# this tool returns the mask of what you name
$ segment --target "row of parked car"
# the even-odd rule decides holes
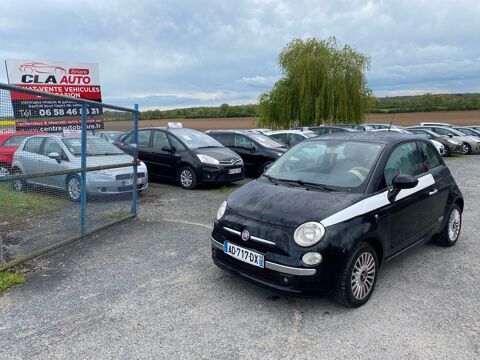
[[[247,176],[257,177],[290,148],[309,138],[339,133],[354,134],[364,131],[414,134],[430,140],[442,156],[449,156],[456,153],[465,154],[480,153],[480,126],[465,126],[459,127],[443,123],[423,123],[418,126],[406,128],[388,124],[364,124],[299,127],[286,130],[255,129],[247,130],[211,130],[204,133],[196,130],[184,128],[179,124],[171,124],[167,127],[143,128],[138,131],[138,154],[140,161],[138,187],[140,191],[148,187],[148,177],[176,182],[185,189],[192,189],[201,184],[227,183],[240,180]],[[54,135],[35,132],[0,133],[0,176],[11,174],[25,174],[54,171],[69,170],[80,167],[80,137]],[[135,143],[132,132],[101,131],[87,138],[87,166],[108,165],[130,162],[135,149]],[[132,191],[132,168],[87,172],[88,193],[113,194]],[[64,189],[73,200],[80,198],[80,181],[77,173],[68,175],[14,181],[14,188],[19,191],[31,184]]]

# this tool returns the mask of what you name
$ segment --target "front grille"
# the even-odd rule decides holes
[[[132,179],[134,174],[132,173],[130,174],[121,174],[116,176],[116,180],[123,180]],[[137,173],[137,178],[141,178],[145,177],[145,173],[141,172],[142,173]]]
[[[243,162],[242,161],[241,159],[230,159],[232,160],[224,161],[220,161],[218,162],[222,165],[239,165]]]

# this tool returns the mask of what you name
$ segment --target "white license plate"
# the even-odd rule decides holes
[[[237,174],[241,173],[242,169],[240,168],[233,168],[235,169],[230,169],[228,170],[228,174]]]
[[[230,243],[228,241],[224,241],[224,253],[232,257],[249,264],[262,268],[264,268],[264,255],[258,253]]]
[[[128,179],[123,181],[124,186],[128,186],[133,185],[133,179]],[[137,184],[141,184],[141,178],[137,178]]]

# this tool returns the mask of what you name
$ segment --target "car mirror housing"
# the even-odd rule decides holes
[[[164,146],[160,149],[165,152],[173,153],[175,152],[174,149],[170,148],[172,147],[166,146]]]
[[[395,201],[396,197],[402,189],[409,189],[413,188],[418,184],[418,180],[414,176],[402,174],[399,174],[394,177],[392,181],[393,188],[388,192],[388,200],[391,202]]]
[[[57,152],[52,152],[48,154],[48,157],[55,160],[59,163],[61,162],[61,158],[59,153]]]

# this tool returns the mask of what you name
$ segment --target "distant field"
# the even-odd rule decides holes
[[[424,121],[433,122],[446,122],[459,125],[480,124],[480,111],[454,111],[450,112],[428,112],[408,113],[386,114],[368,114],[365,119],[365,123],[371,122],[374,123],[388,123],[393,119],[394,124],[403,126],[414,125]],[[138,126],[143,127],[166,126],[167,122],[182,122],[184,127],[192,128],[203,131],[211,129],[245,129],[255,127],[255,118],[251,117],[244,118],[220,118],[198,119],[181,119],[167,120],[163,119],[155,120],[141,120]],[[104,123],[107,130],[117,130],[126,131],[132,129],[132,123],[127,121],[113,121]]]

